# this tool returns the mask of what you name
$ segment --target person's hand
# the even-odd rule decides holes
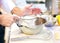
[[[13,8],[14,9],[10,12],[13,14],[15,14],[19,16],[23,16],[24,14],[24,13],[23,9],[21,9],[17,7]]]
[[[23,10],[24,10],[25,16],[26,14],[31,15],[32,13],[32,8],[30,8],[34,5],[32,4],[28,4],[30,5],[25,6]]]
[[[0,15],[0,24],[4,26],[8,26],[7,27],[12,25],[12,23],[16,21],[17,18],[18,20],[18,17],[13,16],[9,14],[4,14]]]
[[[33,4],[29,4],[31,5],[25,6],[24,10],[25,8],[25,13],[30,14],[28,15],[37,14],[43,13],[42,12],[40,8],[31,8]]]
[[[14,9],[10,12],[19,16],[23,16],[28,13],[29,14],[33,13],[31,12],[31,8],[29,8],[33,5],[31,4],[27,6],[26,6],[22,9],[21,9],[17,7],[13,8]]]

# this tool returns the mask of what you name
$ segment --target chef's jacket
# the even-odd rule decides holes
[[[2,0],[2,7],[5,11],[10,12],[11,12],[14,7],[16,7],[16,6],[12,0]]]

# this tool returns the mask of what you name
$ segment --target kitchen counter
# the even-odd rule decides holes
[[[7,34],[9,34],[9,31],[7,30],[11,30],[7,28],[11,28],[9,27],[6,28],[6,33],[5,37],[6,43],[7,43],[9,39],[9,43],[60,43],[60,37],[55,35],[55,32],[58,32],[60,28],[60,26],[55,26],[51,28],[54,28],[49,30],[53,33],[51,35],[52,37],[51,38],[47,40],[39,38],[41,36],[31,35],[26,35],[21,33],[13,35],[14,34],[10,34],[10,36]],[[59,33],[60,35],[60,32]],[[46,34],[46,36],[47,36],[47,35]],[[9,38],[10,37],[10,40]]]

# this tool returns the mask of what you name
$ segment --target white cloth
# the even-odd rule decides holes
[[[2,0],[2,7],[5,11],[10,12],[11,12],[11,11],[15,6],[16,8],[16,6],[12,0]]]

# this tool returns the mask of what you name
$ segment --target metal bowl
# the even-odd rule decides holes
[[[23,33],[33,35],[31,34],[36,34],[40,32],[43,28],[43,24],[36,25],[35,21],[37,20],[36,16],[26,16],[22,18],[21,18],[20,22],[22,26],[23,24],[23,26],[19,28],[21,29]]]

